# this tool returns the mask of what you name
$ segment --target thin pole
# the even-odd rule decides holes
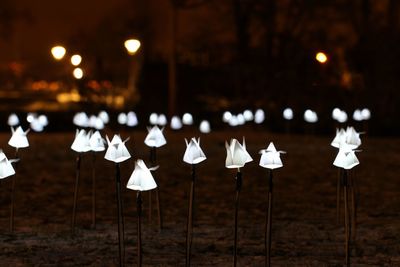
[[[350,229],[349,219],[348,200],[348,193],[347,189],[348,187],[348,183],[347,170],[342,170],[343,171],[344,197],[344,203],[345,215],[344,213],[345,221],[345,262],[346,266],[350,266],[350,249],[349,245]]]
[[[94,152],[92,154],[92,225],[93,229],[96,228],[96,172],[95,170],[96,156]]]
[[[11,189],[11,194],[10,213],[10,232],[13,232],[14,230],[14,214],[15,196],[15,190],[17,175],[17,170],[18,162],[19,161],[15,162],[15,174],[12,180]],[[18,160],[18,148],[16,148],[15,153],[15,159]]]
[[[355,243],[356,237],[357,217],[357,206],[355,193],[355,177],[354,172],[351,172],[349,176],[349,184],[351,203],[351,238]]]
[[[75,225],[76,214],[77,202],[78,191],[80,174],[81,158],[81,153],[78,153],[77,157],[76,158],[76,175],[74,192],[73,205],[72,215],[71,226],[71,230],[72,234],[74,233]]]
[[[152,221],[152,192],[151,189],[148,193],[149,199],[149,205],[148,210],[149,208],[148,219],[150,225]],[[156,151],[156,147],[151,147],[150,150],[150,167],[154,167],[156,163],[155,160],[156,154],[155,156]]]
[[[269,172],[269,176],[268,197],[268,206],[266,222],[265,237],[265,247],[266,253],[265,266],[270,267],[271,251],[271,231],[272,221],[271,223],[272,217],[272,208],[273,194],[272,196],[273,188],[273,177],[272,170],[270,170]]]
[[[195,166],[196,165],[192,164],[192,171],[190,188],[190,192],[188,210],[187,226],[186,247],[186,267],[190,266],[191,254],[191,250],[193,231],[193,209],[194,201],[195,181]]]
[[[341,197],[342,179],[342,173],[341,169],[338,169],[337,182],[337,190],[336,213],[337,224],[341,223],[340,222],[340,209]]]
[[[120,267],[124,266],[124,254],[125,250],[124,243],[124,228],[123,211],[121,193],[121,185],[120,172],[120,168],[119,163],[116,163],[116,192],[117,198],[118,218],[118,231],[119,251],[119,265]]]
[[[238,169],[236,177],[236,187],[235,206],[235,213],[234,232],[234,253],[233,266],[236,267],[237,263],[237,234],[238,222],[238,218],[239,198],[242,185],[242,174],[240,171],[240,169]]]
[[[137,221],[138,219],[137,226],[137,237],[138,235],[137,244],[137,248],[138,266],[141,267],[142,265],[142,253],[141,234],[141,224],[142,206],[142,200],[141,191],[138,191],[137,194]]]
[[[160,204],[161,200],[160,199],[159,186],[159,184],[155,190],[156,192],[156,202],[157,206],[158,220],[159,231],[161,231],[163,227],[162,214],[162,212]]]

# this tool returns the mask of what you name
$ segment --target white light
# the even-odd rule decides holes
[[[361,114],[363,118],[363,120],[369,120],[371,116],[371,113],[369,109],[368,108],[364,108],[361,112]]]
[[[179,117],[177,116],[173,116],[171,119],[170,125],[171,129],[176,130],[178,130],[182,128],[182,123]]]
[[[228,123],[229,123],[230,120],[232,116],[231,112],[227,111],[226,110],[223,114],[223,119],[222,117],[223,122]]]
[[[129,127],[134,127],[138,125],[138,121],[136,113],[132,111],[131,111],[129,112],[128,112],[127,116],[127,120],[126,125]]]
[[[38,118],[39,123],[44,127],[46,127],[48,124],[48,120],[47,116],[42,114],[42,116],[41,114]]]
[[[356,121],[361,121],[363,120],[363,116],[362,115],[361,110],[357,109],[353,112],[353,120]]]
[[[118,163],[128,160],[131,156],[125,145],[125,144],[129,139],[129,138],[123,141],[119,135],[114,135],[113,139],[110,141],[108,137],[109,136],[106,136],[108,147],[104,157],[106,159],[113,162]]]
[[[247,109],[248,110],[246,110],[243,112],[243,116],[246,122],[247,121],[252,121],[254,118],[253,112],[252,111]]]
[[[239,114],[238,113],[237,118],[238,125],[244,125],[246,121],[244,116],[243,114]]]
[[[193,116],[189,113],[185,113],[182,118],[182,123],[185,125],[192,125],[193,123]]]
[[[236,115],[232,115],[229,120],[228,123],[231,127],[235,127],[239,125],[237,116]]]
[[[154,113],[152,113],[149,118],[149,123],[152,125],[157,125],[158,119],[158,114]]]
[[[290,108],[285,108],[283,112],[283,118],[286,120],[292,120],[294,116],[293,114],[293,110]]]
[[[35,113],[29,112],[27,115],[27,122],[31,123],[37,118],[37,114]]]
[[[118,123],[121,125],[125,125],[127,122],[127,116],[126,114],[122,112],[122,113],[119,114],[117,118]]]
[[[74,66],[78,66],[82,61],[82,57],[80,55],[76,54],[77,55],[73,55],[70,60],[71,60],[71,64]]]
[[[260,124],[264,122],[265,118],[265,112],[261,109],[257,109],[259,110],[256,110],[254,117],[254,121],[256,124]]]
[[[197,141],[195,138],[191,138],[190,142],[189,143],[185,137],[186,148],[183,159],[183,161],[189,164],[197,164],[207,159],[206,158],[206,157],[200,146],[200,137]]]
[[[143,160],[139,159],[135,162],[135,166],[134,170],[131,175],[127,184],[127,188],[133,190],[142,191],[146,191],[151,190],[157,187],[157,185],[151,173],[152,168],[148,169]]]
[[[167,125],[168,121],[167,123],[167,119],[165,115],[164,114],[160,114],[158,117],[157,123],[159,126],[163,126]]]
[[[75,79],[82,79],[84,74],[82,69],[80,68],[75,68],[73,71],[73,75]]]
[[[261,167],[269,169],[275,169],[283,167],[283,164],[280,158],[280,154],[286,152],[282,151],[277,151],[273,143],[271,141],[269,145],[266,149],[260,151],[261,156],[259,164]]]
[[[316,112],[309,109],[307,109],[304,113],[304,120],[309,123],[316,123],[318,121],[318,117]]]
[[[145,144],[150,147],[160,147],[166,144],[167,142],[163,134],[162,129],[161,129],[156,125],[151,128],[148,128],[148,133],[144,141]]]
[[[338,118],[339,118],[341,114],[341,110],[338,108],[334,108],[332,112],[332,119],[334,120],[338,120]]]
[[[244,138],[243,139],[243,144],[241,144],[235,139],[231,139],[230,143],[225,142],[225,146],[226,148],[227,154],[225,162],[225,167],[228,168],[239,168],[244,167],[245,164],[249,162],[254,161],[253,160],[249,153],[247,152]]]
[[[104,111],[100,111],[98,115],[98,117],[102,120],[104,124],[107,124],[109,121],[109,116],[107,112],[103,110]]]
[[[11,128],[12,132],[12,135],[8,143],[11,146],[17,148],[24,148],[29,147],[29,143],[27,137],[27,133],[29,132],[29,128],[28,130],[24,132],[21,126],[20,126],[15,129],[13,128]]]
[[[348,116],[346,112],[342,110],[337,118],[337,121],[340,123],[344,123],[348,120]]]
[[[211,128],[210,124],[207,120],[203,120],[203,122],[202,120],[199,126],[199,129],[201,133],[209,133],[211,132]]]
[[[124,45],[128,53],[128,54],[133,55],[137,52],[141,45],[140,41],[135,39],[129,39],[124,42]]]
[[[80,127],[88,127],[89,125],[89,119],[86,113],[84,112],[79,112],[75,114],[73,120],[73,124]]]
[[[97,130],[100,130],[104,129],[105,126],[103,120],[101,118],[97,117],[96,118],[96,119],[94,123],[93,128]]]
[[[17,126],[19,124],[19,120],[18,116],[14,113],[13,113],[11,114],[10,114],[8,118],[8,122],[7,122],[9,126]]]

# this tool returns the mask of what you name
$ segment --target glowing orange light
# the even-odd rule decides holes
[[[66,53],[66,49],[62,46],[56,46],[51,49],[51,53],[54,58],[54,59],[59,60],[61,60],[64,56]]]
[[[318,52],[315,57],[315,58],[319,63],[323,64],[327,62],[328,60],[328,58],[326,54],[322,52]]]
[[[137,52],[141,45],[140,41],[136,39],[129,39],[124,42],[124,45],[128,53],[128,54],[133,55]]]

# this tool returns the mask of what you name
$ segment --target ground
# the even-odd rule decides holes
[[[243,186],[240,203],[238,241],[238,266],[264,266],[264,236],[267,184],[267,171],[258,166],[259,156],[257,152],[273,140],[278,149],[288,151],[282,156],[284,167],[274,171],[274,190],[272,238],[272,266],[344,266],[344,226],[336,222],[336,184],[337,170],[332,164],[337,151],[330,146],[331,137],[273,134],[257,128],[231,131],[221,131],[201,136],[201,146],[209,159],[197,166],[192,266],[232,266],[235,171],[224,168],[225,154],[224,139],[246,137],[247,147],[254,160],[243,168]],[[75,173],[75,153],[69,149],[74,137],[74,132],[29,134],[31,148],[21,149],[16,181],[15,232],[9,233],[9,210],[11,177],[0,180],[0,266],[118,266],[118,253],[114,165],[104,159],[104,153],[96,153],[97,189],[97,229],[91,229],[91,172],[92,154],[83,155],[75,234],[71,235],[70,227]],[[351,266],[400,266],[400,185],[398,181],[400,140],[363,136],[362,152],[358,153],[361,164],[354,169],[359,188],[358,224],[356,242],[352,246]],[[160,167],[156,172],[156,178],[160,187],[164,229],[159,233],[155,213],[151,225],[148,221],[148,195],[144,193],[143,246],[143,266],[185,266],[185,235],[189,185],[191,168],[181,160],[185,149],[184,137],[191,138],[197,132],[187,130],[182,132],[166,132],[168,145],[157,149],[157,159]],[[143,143],[145,132],[123,132],[122,137],[132,136],[127,146],[134,157],[121,165],[125,222],[126,266],[136,266],[136,219],[135,192],[124,188],[134,167],[133,159],[141,158],[147,161],[149,157],[149,150]],[[14,152],[7,144],[9,134],[3,132],[0,136],[0,144],[9,158],[13,158]]]

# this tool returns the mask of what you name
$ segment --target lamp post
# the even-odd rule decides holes
[[[127,52],[130,57],[130,60],[129,75],[127,88],[130,93],[133,97],[133,101],[134,99],[135,103],[138,99],[138,94],[136,86],[136,76],[137,78],[139,72],[139,68],[137,63],[134,59],[134,56],[140,48],[141,44],[139,40],[135,39],[127,39],[124,43],[124,47],[126,48]]]

